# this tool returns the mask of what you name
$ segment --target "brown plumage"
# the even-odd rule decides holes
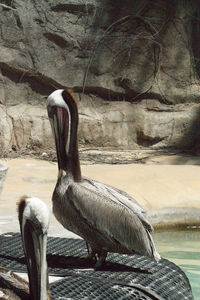
[[[67,229],[79,235],[91,245],[92,251],[90,255],[92,257],[98,254],[100,258],[97,263],[97,267],[101,265],[104,261],[108,251],[123,253],[137,253],[148,256],[159,261],[160,257],[156,250],[151,234],[152,228],[145,215],[144,211],[134,199],[125,193],[117,189],[93,180],[82,178],[78,153],[78,141],[77,137],[78,121],[78,111],[76,102],[73,95],[67,90],[57,90],[48,97],[47,109],[55,140],[58,162],[58,178],[52,199],[53,203],[53,211],[58,221]]]

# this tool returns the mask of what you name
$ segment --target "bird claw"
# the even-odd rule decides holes
[[[105,263],[105,259],[102,260],[101,258],[99,259],[98,259],[94,267],[94,269],[95,271],[102,270],[103,267]]]
[[[96,264],[97,260],[96,254],[95,254],[91,252],[91,253],[88,254],[86,258],[86,260],[90,262],[93,261],[94,261]]]
[[[98,253],[98,259],[94,267],[95,270],[101,270],[105,264],[106,259],[107,255],[107,252],[104,250],[102,250],[102,251]]]
[[[88,250],[88,254],[86,258],[86,260],[89,262],[93,262],[94,260],[95,264],[94,269],[97,270],[101,270],[105,263],[106,258],[107,256],[107,252],[104,250],[100,250],[100,251],[91,247],[91,252],[90,250],[89,243],[86,242],[87,250]]]

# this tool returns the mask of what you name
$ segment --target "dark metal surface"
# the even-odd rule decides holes
[[[179,267],[164,258],[158,264],[147,257],[136,255],[122,255],[111,253],[108,256],[107,262],[102,271],[94,271],[93,267],[94,263],[89,263],[85,258],[87,255],[87,249],[84,241],[79,239],[69,239],[48,237],[47,257],[49,270],[49,275],[66,276],[63,280],[51,284],[52,295],[54,299],[68,299],[103,299],[153,299],[188,300],[193,299],[190,284],[185,274]],[[21,238],[19,234],[8,233],[10,234],[0,235],[0,265],[14,271],[22,272],[26,272],[26,266],[21,242]]]
[[[115,300],[121,299],[122,300],[126,299],[149,300],[165,300],[154,292],[137,285],[133,286],[126,285],[122,283],[116,283],[111,281],[100,280],[94,277],[96,276],[90,277],[85,276],[72,274],[68,276],[61,280],[51,284],[51,291],[53,299],[58,299],[58,294],[60,299],[91,299],[91,300],[95,299],[104,300],[104,299]]]

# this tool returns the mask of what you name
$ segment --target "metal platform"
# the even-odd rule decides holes
[[[137,255],[122,255],[111,253],[108,256],[106,266],[100,271],[94,271],[92,263],[88,263],[85,258],[87,255],[87,249],[84,241],[79,239],[69,239],[48,237],[47,256],[49,275],[65,277],[64,278],[51,284],[51,290],[53,299],[135,299],[153,299],[188,300],[193,299],[190,284],[184,272],[177,266],[168,260],[164,259],[157,263],[146,257]],[[0,236],[0,265],[13,271],[22,272],[26,272],[26,266],[22,247],[20,234],[9,233]]]

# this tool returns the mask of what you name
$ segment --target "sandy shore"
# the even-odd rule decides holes
[[[125,191],[135,198],[146,210],[149,218],[155,227],[196,225],[200,226],[200,166],[192,164],[190,165],[170,165],[164,164],[167,160],[162,158],[159,164],[98,165],[82,165],[82,172],[83,175],[103,182],[114,186]],[[10,159],[2,162],[9,167],[0,202],[0,233],[11,231],[19,231],[16,212],[16,203],[20,196],[25,194],[39,197],[51,207],[51,196],[55,185],[57,174],[57,164],[46,161],[27,158],[29,159]],[[66,232],[52,216],[50,230],[50,234],[62,236],[66,236]]]

